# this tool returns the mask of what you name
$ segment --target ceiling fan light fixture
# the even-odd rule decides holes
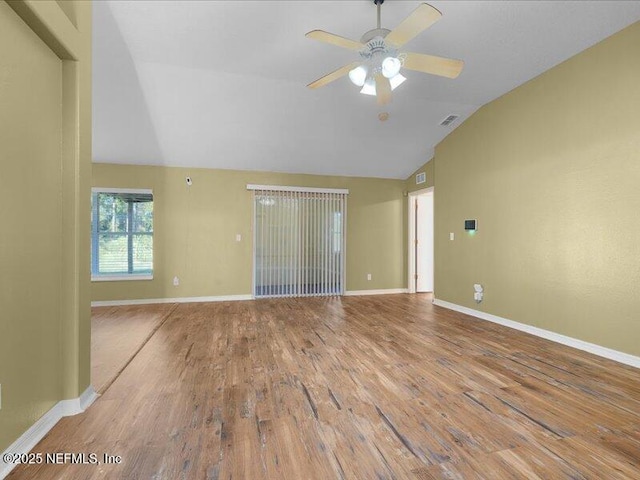
[[[462,72],[464,61],[420,53],[404,52],[403,46],[436,22],[442,17],[442,13],[427,3],[422,3],[393,30],[382,28],[380,18],[380,7],[384,0],[370,0],[377,6],[378,16],[377,27],[364,33],[359,42],[334,34],[320,30],[314,30],[307,33],[306,37],[314,39],[359,53],[360,59],[338,69],[309,84],[309,88],[316,89],[348,75],[351,82],[360,87],[360,93],[377,97],[378,105],[385,105],[391,101],[391,93],[407,79],[399,72],[404,68],[415,71],[448,78],[455,78]]]
[[[362,89],[361,89],[360,93],[367,95],[375,96],[376,94],[376,87],[374,79],[370,76],[365,82]]]
[[[401,68],[401,62],[398,58],[394,57],[386,57],[382,63],[382,73],[386,78],[391,79],[398,75]]]
[[[390,86],[392,91],[403,83],[407,79],[403,75],[398,73],[393,77],[390,80]]]
[[[367,77],[368,69],[363,65],[361,65],[349,71],[349,78],[354,85],[362,87],[365,83]]]

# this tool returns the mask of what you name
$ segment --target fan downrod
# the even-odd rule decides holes
[[[381,29],[381,7],[384,2],[384,0],[373,0],[377,8],[377,29]]]
[[[368,43],[369,41],[378,36],[385,38],[390,31],[390,30],[381,27],[381,7],[385,0],[373,0],[374,5],[376,5],[377,9],[377,28],[371,30],[367,32],[361,37],[360,42],[364,44]]]

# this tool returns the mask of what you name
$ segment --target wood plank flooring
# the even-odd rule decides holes
[[[14,479],[433,479],[640,479],[640,371],[598,357],[432,305],[429,295],[393,295],[369,297],[290,299],[179,305],[94,405],[84,414],[63,419],[33,451],[109,454],[123,456],[119,465],[36,465],[19,467],[7,478]]]
[[[92,357],[91,374],[92,384],[98,393],[102,393],[119,374],[142,346],[172,311],[176,308],[178,304],[160,304],[154,305],[107,307],[92,307],[92,342],[91,349]]]

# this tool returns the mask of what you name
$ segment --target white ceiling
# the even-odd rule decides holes
[[[432,156],[434,146],[479,107],[640,19],[640,1],[431,1],[443,14],[443,19],[405,46],[406,50],[461,59],[466,62],[462,74],[454,80],[408,71],[406,82],[394,92],[393,103],[380,110],[373,97],[361,95],[346,77],[318,90],[306,89],[306,84],[358,58],[356,53],[304,38],[306,31],[320,29],[358,40],[365,31],[375,27],[376,13],[372,0],[341,1],[110,1],[94,2],[93,156],[95,162],[162,165],[395,178],[405,178]],[[419,1],[386,0],[382,10],[382,25],[391,29],[419,5]],[[453,112],[462,118],[450,127],[439,127],[440,121]],[[391,113],[388,122],[380,122],[376,115],[383,110]]]

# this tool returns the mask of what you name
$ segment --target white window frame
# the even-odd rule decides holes
[[[153,273],[149,274],[126,274],[104,275],[93,275],[93,264],[91,267],[91,282],[124,281],[134,281],[153,280]],[[103,193],[110,194],[126,193],[137,194],[149,194],[153,196],[153,192],[152,189],[138,189],[120,188],[92,187],[91,195]],[[93,252],[94,246],[94,226],[92,223],[91,230],[91,247]],[[154,220],[154,233],[155,231],[155,218]]]

